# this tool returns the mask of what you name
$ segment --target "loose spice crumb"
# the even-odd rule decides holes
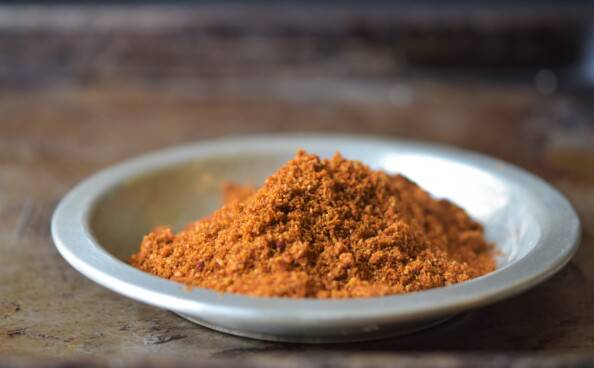
[[[417,185],[403,176],[371,170],[359,161],[345,160],[338,152],[331,160],[323,160],[300,149],[295,157],[267,179],[260,189],[230,185],[224,187],[224,206],[211,215],[191,224],[176,235],[167,227],[158,227],[144,237],[139,252],[131,256],[131,264],[144,271],[188,285],[214,289],[219,291],[269,297],[314,298],[346,298],[378,296],[416,291],[459,283],[495,270],[493,246],[485,241],[483,227],[468,216],[464,210],[448,201],[434,199]]]

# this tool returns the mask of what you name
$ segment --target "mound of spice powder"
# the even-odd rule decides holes
[[[214,289],[219,291],[270,297],[314,298],[341,298],[378,296],[416,291],[458,283],[494,271],[493,246],[485,241],[482,226],[473,220],[460,208],[445,200],[436,200],[417,185],[403,176],[372,170],[360,162],[344,159],[339,153],[328,161],[300,150],[295,157],[267,179],[262,187],[256,190],[234,186],[225,189],[226,204],[211,215],[192,224],[177,234],[167,227],[159,227],[144,237],[139,252],[132,256],[131,264],[144,271],[189,285]]]

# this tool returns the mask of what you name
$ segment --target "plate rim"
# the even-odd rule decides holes
[[[581,235],[580,221],[569,201],[556,189],[538,177],[509,163],[479,153],[438,144],[405,139],[387,139],[370,136],[359,136],[340,134],[262,134],[218,138],[175,146],[139,155],[102,170],[82,181],[63,197],[53,213],[51,227],[53,241],[60,254],[78,271],[108,289],[148,304],[182,313],[209,318],[225,316],[271,324],[298,326],[306,322],[312,324],[320,323],[341,325],[358,323],[363,319],[367,321],[408,321],[459,312],[495,302],[519,293],[547,279],[562,268],[577,251]],[[543,242],[550,244],[534,248],[523,258],[507,266],[504,273],[497,271],[459,284],[411,293],[368,298],[319,300],[313,299],[265,298],[226,293],[200,288],[187,289],[181,284],[140,271],[117,259],[101,247],[90,232],[89,219],[92,208],[104,193],[134,177],[172,165],[206,156],[218,151],[230,155],[237,154],[250,147],[258,147],[257,151],[272,151],[294,146],[353,145],[365,146],[370,145],[400,150],[404,149],[458,161],[487,172],[496,171],[498,176],[502,176],[528,188],[546,200],[548,206],[556,206],[556,211],[548,214],[557,226],[543,234]],[[552,249],[554,243],[561,244],[560,249]],[[265,139],[267,146],[260,144]]]

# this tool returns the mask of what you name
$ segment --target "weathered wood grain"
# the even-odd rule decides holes
[[[242,367],[247,368],[292,368],[296,367],[329,368],[338,367],[353,368],[364,367],[368,368],[399,367],[407,368],[412,367],[463,368],[477,367],[492,368],[504,367],[519,368],[589,367],[594,365],[594,358],[584,355],[536,356],[511,356],[503,354],[473,354],[466,356],[463,360],[454,358],[450,355],[438,354],[415,355],[365,354],[314,354],[307,357],[293,353],[281,355],[277,354],[236,359],[224,359],[204,361],[191,363],[164,359],[144,359],[128,360],[104,358],[100,359],[86,359],[48,360],[42,361],[27,359],[15,359],[0,361],[0,368],[21,368],[28,367],[32,364],[40,368],[64,368],[76,366],[83,366],[91,368],[115,368],[125,366],[133,368],[139,367],[148,368],[187,368],[191,367],[204,368]]]
[[[246,366],[385,366],[389,365],[459,367],[476,365],[479,360],[495,366],[591,366],[594,343],[594,102],[590,92],[560,89],[546,96],[533,87],[532,77],[506,82],[469,78],[447,78],[395,72],[391,57],[382,58],[378,45],[368,40],[326,58],[324,48],[310,48],[308,42],[326,46],[328,41],[311,34],[302,50],[298,40],[285,45],[268,41],[257,57],[273,60],[286,51],[299,58],[279,64],[246,66],[244,59],[228,60],[225,67],[217,71],[217,60],[201,64],[202,51],[209,55],[220,46],[226,56],[234,46],[251,48],[258,44],[253,38],[238,37],[227,45],[218,35],[210,45],[195,35],[176,44],[175,55],[188,57],[179,68],[166,57],[152,60],[179,33],[167,34],[167,23],[155,28],[167,36],[133,38],[130,24],[107,17],[95,28],[111,30],[109,20],[117,23],[105,47],[115,54],[85,53],[85,46],[101,44],[103,35],[69,33],[68,27],[83,27],[77,22],[61,24],[49,17],[25,17],[20,9],[17,13],[0,12],[0,50],[14,50],[0,55],[0,352],[0,366],[17,367],[28,363],[4,358],[8,356],[91,359],[102,356],[130,359],[131,364],[145,358],[157,367],[210,358],[231,358]],[[59,256],[50,239],[49,220],[57,201],[82,178],[100,169],[134,155],[172,145],[226,135],[293,131],[341,132],[427,140],[476,150],[512,162],[544,177],[570,197],[583,222],[583,241],[576,257],[554,278],[518,297],[463,315],[437,328],[408,336],[359,344],[316,346],[281,344],[237,338],[192,325],[170,313],[135,302],[101,288],[77,273]],[[129,44],[133,53],[127,54],[118,47],[118,27],[123,28],[126,42],[145,40],[147,61],[137,45]],[[49,38],[36,38],[35,29],[56,29],[58,23],[63,29]],[[120,360],[86,360],[85,364],[113,366]],[[195,52],[184,51],[184,42],[209,49]],[[28,54],[51,41],[50,53]],[[138,27],[157,24],[143,13]],[[48,368],[68,364],[58,360],[45,363]],[[513,354],[543,353],[547,356],[517,357]],[[28,50],[24,45],[36,40],[43,43]],[[348,31],[331,40],[349,38]],[[207,362],[202,366],[217,366],[225,363]],[[358,352],[357,356],[341,357],[347,352]],[[487,358],[466,353],[491,354]],[[424,355],[433,352],[444,353],[438,356]]]
[[[2,131],[0,138],[0,254],[0,306],[0,353],[41,354],[54,356],[111,354],[131,356],[148,355],[193,358],[238,356],[288,351],[332,351],[351,350],[405,352],[410,351],[517,351],[585,352],[594,350],[593,282],[594,174],[591,163],[594,158],[591,145],[594,132],[589,113],[590,106],[569,95],[542,97],[528,88],[515,86],[488,87],[411,81],[396,81],[409,89],[410,100],[405,104],[382,101],[357,101],[321,93],[318,101],[311,101],[297,88],[284,96],[274,91],[285,89],[287,82],[266,81],[270,87],[257,96],[237,90],[206,96],[186,88],[163,88],[149,84],[135,87],[109,86],[43,88],[25,93],[9,90],[0,92]],[[80,179],[101,168],[125,158],[149,150],[215,136],[267,131],[335,131],[432,140],[477,150],[514,162],[544,176],[571,197],[585,225],[582,245],[574,261],[552,280],[516,298],[464,315],[439,328],[406,337],[346,346],[295,346],[235,338],[194,326],[167,312],[133,302],[93,284],[68,266],[57,253],[47,232],[51,212],[57,200]],[[391,86],[381,83],[330,81],[342,83],[352,90],[388,90]],[[572,166],[577,159],[586,164]]]

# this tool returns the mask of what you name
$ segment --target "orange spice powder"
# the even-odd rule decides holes
[[[493,246],[485,241],[482,226],[468,216],[464,210],[446,200],[437,200],[404,176],[371,170],[359,161],[346,160],[339,153],[328,161],[300,150],[295,157],[267,179],[260,189],[229,186],[224,190],[225,205],[211,215],[192,224],[177,234],[167,227],[158,227],[143,238],[139,252],[131,256],[131,264],[144,271],[189,285],[214,289],[218,291],[268,297],[316,298],[345,298],[378,296],[416,291],[458,283],[493,271],[495,267]]]

